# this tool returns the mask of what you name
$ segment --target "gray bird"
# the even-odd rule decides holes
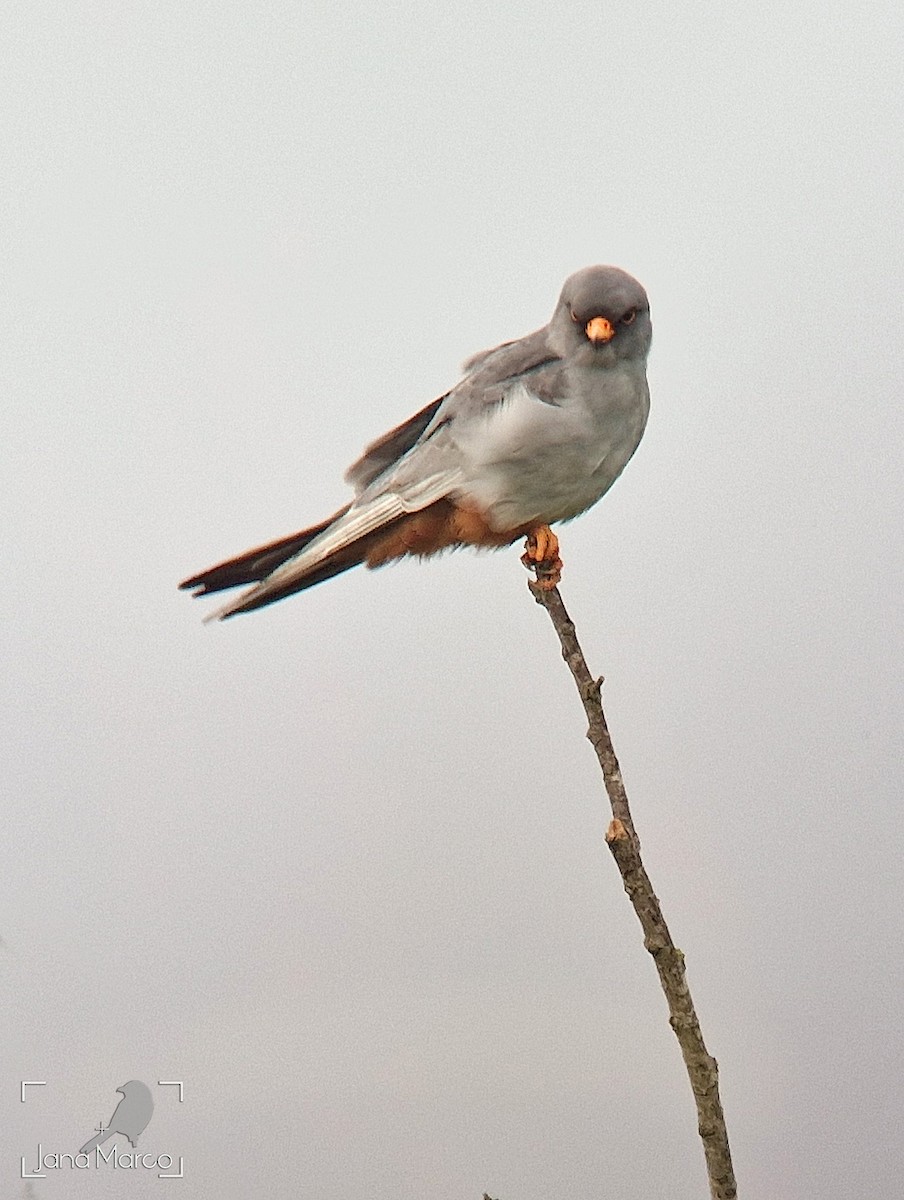
[[[128,1139],[133,1148],[137,1146],[137,1140],[148,1124],[153,1114],[154,1106],[152,1095],[148,1087],[141,1081],[131,1080],[116,1090],[123,1098],[116,1107],[108,1126],[82,1146],[79,1153],[86,1154],[115,1134],[122,1134]]]
[[[572,519],[597,502],[611,486],[638,447],[650,408],[645,368],[651,340],[650,308],[644,288],[627,273],[613,266],[591,266],[567,278],[549,324],[520,339],[477,354],[465,363],[463,379],[450,391],[370,445],[345,475],[356,492],[353,500],[320,524],[251,550],[185,580],[179,587],[204,595],[248,583],[254,586],[205,619],[221,619],[262,607],[328,579],[362,562],[372,568],[409,555],[425,556],[457,546],[499,547],[527,537],[523,562],[536,570],[539,586],[550,589],[558,583],[562,565],[552,524]]]

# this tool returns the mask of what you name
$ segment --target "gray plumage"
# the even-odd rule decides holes
[[[207,570],[180,585],[203,594],[251,582],[257,585],[207,619],[222,618],[263,605],[322,581],[363,560],[375,538],[410,515],[443,501],[480,512],[496,534],[572,519],[600,499],[623,470],[642,437],[650,405],[645,368],[651,337],[649,306],[643,286],[619,268],[595,265],[573,274],[566,282],[549,324],[529,335],[475,355],[466,362],[464,376],[454,388],[372,444],[346,473],[356,498],[325,522]],[[590,336],[601,318],[605,341]]]

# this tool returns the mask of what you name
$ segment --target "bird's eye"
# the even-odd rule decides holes
[[[620,319],[622,325],[629,325],[633,323],[637,315],[637,308],[631,308]]]

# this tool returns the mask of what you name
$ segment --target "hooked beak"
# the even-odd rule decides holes
[[[607,318],[598,316],[591,319],[585,326],[585,333],[589,340],[594,343],[607,343],[615,336],[615,329],[611,323]]]

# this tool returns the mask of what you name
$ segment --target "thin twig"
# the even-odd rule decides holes
[[[577,686],[588,721],[588,735],[601,766],[613,816],[605,837],[644,933],[644,945],[653,958],[669,1008],[669,1020],[679,1042],[696,1103],[699,1134],[703,1142],[712,1200],[734,1200],[737,1193],[723,1112],[719,1094],[717,1062],[707,1052],[686,979],[683,953],[674,945],[640,855],[640,843],[632,820],[625,788],[604,715],[600,693],[603,679],[591,676],[574,628],[557,588],[545,590],[532,581],[528,584],[535,600],[547,610],[560,640],[563,655]]]

